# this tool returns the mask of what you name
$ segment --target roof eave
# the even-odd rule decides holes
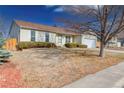
[[[20,28],[25,29],[36,30],[40,31],[44,32],[42,31],[49,32],[58,34],[69,35],[73,35],[77,36],[81,34],[76,33],[72,34],[68,33],[60,33],[48,31],[44,30],[40,30],[36,28],[27,27],[21,26],[19,26]]]

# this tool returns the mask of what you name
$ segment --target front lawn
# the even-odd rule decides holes
[[[61,49],[45,48],[38,48],[34,49],[28,49],[21,51],[17,51],[13,52],[13,57],[11,58],[11,62],[16,65],[16,68],[21,70],[22,74],[22,79],[24,83],[24,86],[37,87],[62,87],[76,80],[89,74],[94,73],[112,65],[114,65],[124,60],[124,54],[114,53],[107,53],[107,55],[104,59],[97,56],[98,55],[98,51],[85,49],[67,49],[59,48]]]

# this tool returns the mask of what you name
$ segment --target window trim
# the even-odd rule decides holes
[[[58,35],[58,43],[61,43],[62,45],[62,35]]]
[[[50,41],[49,39],[50,35],[49,37],[49,32],[45,32],[45,42],[49,42]]]
[[[36,34],[35,30],[31,30],[31,41],[36,41]],[[33,37],[32,35],[33,32]]]
[[[71,41],[71,36],[66,36],[66,43],[70,43]]]

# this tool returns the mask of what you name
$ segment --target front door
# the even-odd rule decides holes
[[[70,41],[71,37],[70,36],[66,36],[66,43],[70,43],[71,39]]]

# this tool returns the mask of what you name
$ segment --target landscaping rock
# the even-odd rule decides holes
[[[20,70],[16,68],[14,64],[8,63],[3,64],[5,65],[0,65],[0,88],[14,88],[25,87],[22,83],[21,78],[22,78]]]

